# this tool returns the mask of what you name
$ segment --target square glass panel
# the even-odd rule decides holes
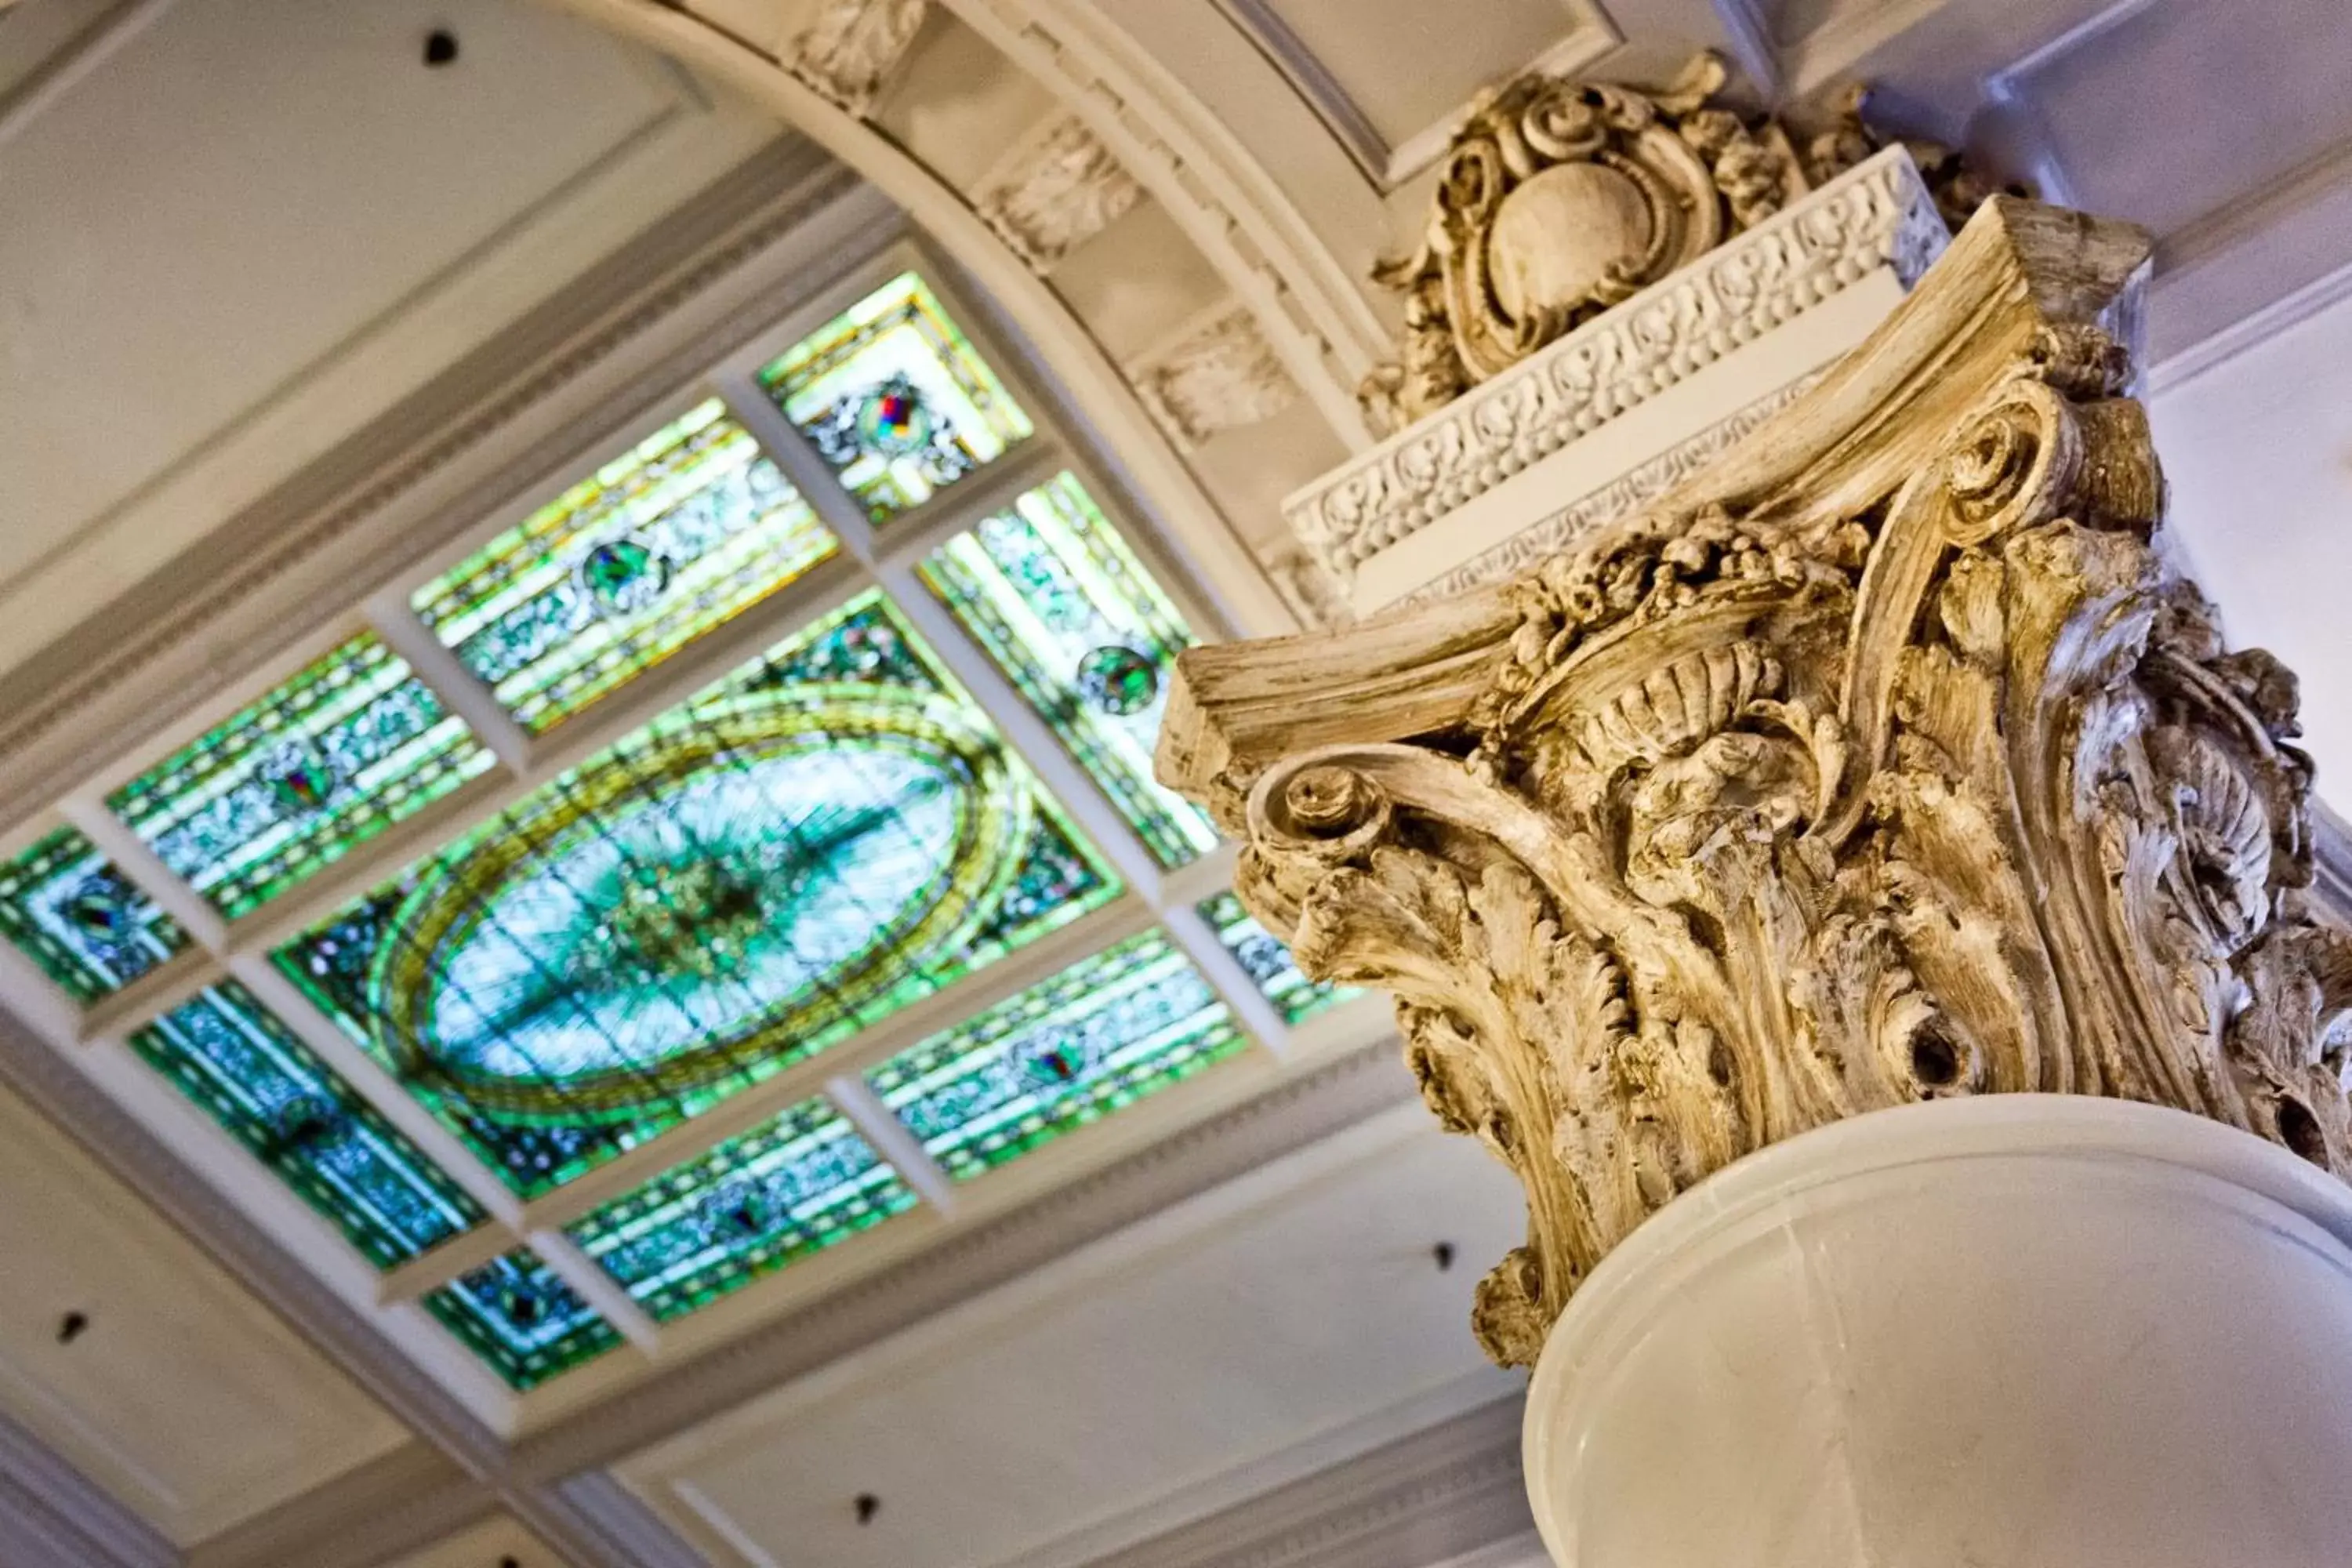
[[[422,1298],[425,1308],[517,1392],[526,1391],[607,1351],[620,1342],[621,1335],[531,1250],[523,1247],[507,1254]]]
[[[918,1197],[830,1103],[817,1098],[681,1165],[568,1227],[570,1235],[657,1320],[669,1321],[916,1205]]]
[[[528,731],[541,733],[796,578],[834,551],[835,540],[750,436],[713,399],[652,434],[413,595],[412,608]]]
[[[1307,980],[1297,967],[1286,947],[1246,911],[1236,895],[1226,891],[1195,905],[1198,912],[1287,1024],[1296,1025],[1317,1014],[1363,994],[1359,989]]]
[[[1211,986],[1164,935],[1152,931],[1094,956],[868,1071],[868,1084],[940,1164],[959,1181],[976,1176],[1071,1130],[1152,1094],[1242,1049],[1246,1040]]]
[[[1119,887],[972,702],[878,595],[866,595],[280,949],[277,963],[524,1194],[543,1192],[1105,903]]]
[[[304,1201],[329,1219],[380,1269],[403,1262],[470,1228],[485,1217],[479,1206],[241,986],[233,982],[214,986],[130,1037],[131,1048],[279,1176]]]
[[[1072,475],[1066,472],[946,543],[924,563],[920,574],[1096,781],[1164,867],[1184,865],[1216,842],[1206,814],[1153,780],[1152,760],[1176,656],[1193,637],[1171,600]]]
[[[1034,432],[1032,423],[918,276],[907,272],[870,294],[759,373],[759,383],[790,420],[809,437],[877,523],[910,508],[984,466]]]
[[[68,827],[55,831],[0,868],[0,930],[46,973],[78,1000],[88,1002],[115,992],[190,945],[182,927],[142,892],[78,830]]]
[[[249,708],[109,797],[109,805],[173,869],[231,919],[248,912],[492,766],[494,758],[400,658],[371,634],[346,642]]]

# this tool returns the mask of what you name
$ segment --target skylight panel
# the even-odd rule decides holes
[[[186,932],[129,879],[78,830],[68,827],[56,830],[0,868],[0,930],[49,977],[78,1000],[89,1002],[115,992],[190,945]]]
[[[868,1071],[867,1083],[950,1176],[968,1181],[1078,1126],[1112,1113],[1241,1050],[1246,1042],[1223,1005],[1192,963],[1161,934],[1147,932],[1092,957]]]
[[[520,1247],[423,1298],[424,1306],[515,1391],[523,1392],[606,1352],[620,1342],[620,1334],[530,1249]]]
[[[108,805],[173,869],[231,919],[248,912],[491,767],[495,759],[401,659],[371,634],[353,637],[251,706],[109,797]]]
[[[684,1315],[798,1258],[831,1246],[918,1204],[915,1193],[827,1101],[816,1098],[663,1174],[571,1226],[569,1234],[658,1321]]]
[[[406,1261],[483,1221],[480,1207],[241,986],[232,982],[212,987],[131,1037],[131,1048],[282,1179],[306,1203],[328,1218],[380,1269]]]
[[[1175,658],[1193,636],[1171,601],[1093,502],[1075,475],[1065,472],[946,543],[924,563],[920,574],[1050,726],[1165,867],[1188,863],[1217,841],[1206,815],[1152,779],[1152,759]]]
[[[280,949],[278,965],[524,1194],[548,1190],[1075,919],[1115,896],[1119,887],[973,704],[877,593],[865,595]]]
[[[541,733],[793,581],[834,552],[836,542],[752,438],[712,399],[645,438],[414,595],[411,607],[527,730]]]
[[[1225,891],[1198,904],[1195,909],[1213,930],[1221,944],[1232,952],[1255,985],[1288,1025],[1296,1025],[1320,1012],[1361,994],[1357,989],[1308,980],[1297,967],[1287,948],[1248,912],[1236,895]]]
[[[886,521],[981,468],[1034,433],[1032,423],[919,277],[907,272],[870,294],[759,373],[760,384],[791,421],[808,437],[877,522]]]

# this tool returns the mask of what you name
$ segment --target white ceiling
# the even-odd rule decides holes
[[[1440,1135],[1421,1106],[1407,1105],[758,1400],[620,1467],[622,1476],[722,1563],[798,1568],[1057,1568],[1076,1564],[1517,1389],[1524,1380],[1487,1366],[1465,1328],[1476,1278],[1522,1236],[1523,1209],[1515,1181],[1471,1140]],[[855,1501],[866,1492],[881,1504],[870,1523],[859,1524]],[[1452,1268],[1440,1271],[1433,1250],[1443,1240],[1455,1248]]]

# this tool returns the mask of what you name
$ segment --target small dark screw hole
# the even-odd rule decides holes
[[[1961,1068],[1961,1054],[1952,1041],[1933,1028],[1922,1028],[1911,1041],[1911,1057],[1914,1074],[1920,1084],[1928,1087],[1947,1087],[1958,1081]]]
[[[2305,1104],[2294,1099],[2281,1099],[2277,1111],[2277,1125],[2280,1137],[2289,1150],[2308,1161],[2326,1169],[2328,1163],[2325,1136],[2315,1115]]]
[[[881,1506],[880,1499],[873,1493],[861,1493],[855,1499],[855,1510],[857,1522],[861,1525],[870,1524],[877,1515]]]
[[[1455,1246],[1448,1241],[1440,1241],[1433,1247],[1432,1255],[1437,1269],[1441,1272],[1449,1271],[1455,1258]]]
[[[60,1321],[56,1337],[59,1344],[70,1344],[89,1328],[89,1320],[86,1314],[77,1310],[64,1314]]]
[[[500,1556],[497,1568],[522,1568],[520,1560],[510,1554]]]
[[[456,60],[459,51],[458,41],[453,33],[446,29],[436,29],[427,36],[423,47],[423,61],[427,68],[443,67]]]

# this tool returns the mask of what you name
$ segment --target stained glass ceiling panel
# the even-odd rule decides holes
[[[1032,423],[919,277],[909,272],[891,280],[761,370],[759,382],[790,420],[809,437],[877,523],[905,510],[980,468],[1033,433]]]
[[[0,868],[0,931],[73,997],[87,1002],[112,993],[189,946],[186,932],[123,876],[81,833],[69,827],[56,830]]]
[[[1071,1130],[1150,1095],[1242,1049],[1246,1041],[1209,984],[1167,938],[1156,932],[1138,936],[1077,964],[868,1071],[868,1084],[940,1164],[958,1180],[969,1180]]]
[[[1248,912],[1236,895],[1226,891],[1196,905],[1197,911],[1210,925],[1222,945],[1233,953],[1255,985],[1287,1024],[1296,1025],[1315,1015],[1362,994],[1355,989],[1311,981],[1297,969],[1287,948]]]
[[[412,596],[413,609],[529,731],[543,731],[803,574],[833,552],[835,541],[755,443],[714,398],[648,437]]]
[[[572,1237],[657,1320],[666,1321],[698,1309],[793,1261],[824,1248],[917,1205],[918,1197],[842,1116],[822,1099],[809,1100],[656,1179],[570,1227]]]
[[[525,1247],[505,1255],[423,1298],[425,1308],[517,1392],[523,1392],[608,1351],[620,1342],[619,1333],[533,1252]]]
[[[380,1268],[404,1262],[483,1221],[480,1207],[241,986],[229,983],[212,987],[130,1038],[135,1052],[236,1139]]]
[[[523,1194],[546,1191],[1115,897],[1119,887],[955,682],[877,595],[867,594],[279,950],[278,966]]]
[[[1097,507],[1075,476],[1066,472],[940,547],[922,566],[921,574],[1102,788],[1164,867],[1186,864],[1215,843],[1215,834],[1203,812],[1155,782],[1151,764],[1175,657],[1193,637],[1172,602]]]
[[[110,796],[108,805],[177,873],[230,918],[248,912],[493,765],[493,757],[405,664],[371,634],[354,637],[171,758]]]

